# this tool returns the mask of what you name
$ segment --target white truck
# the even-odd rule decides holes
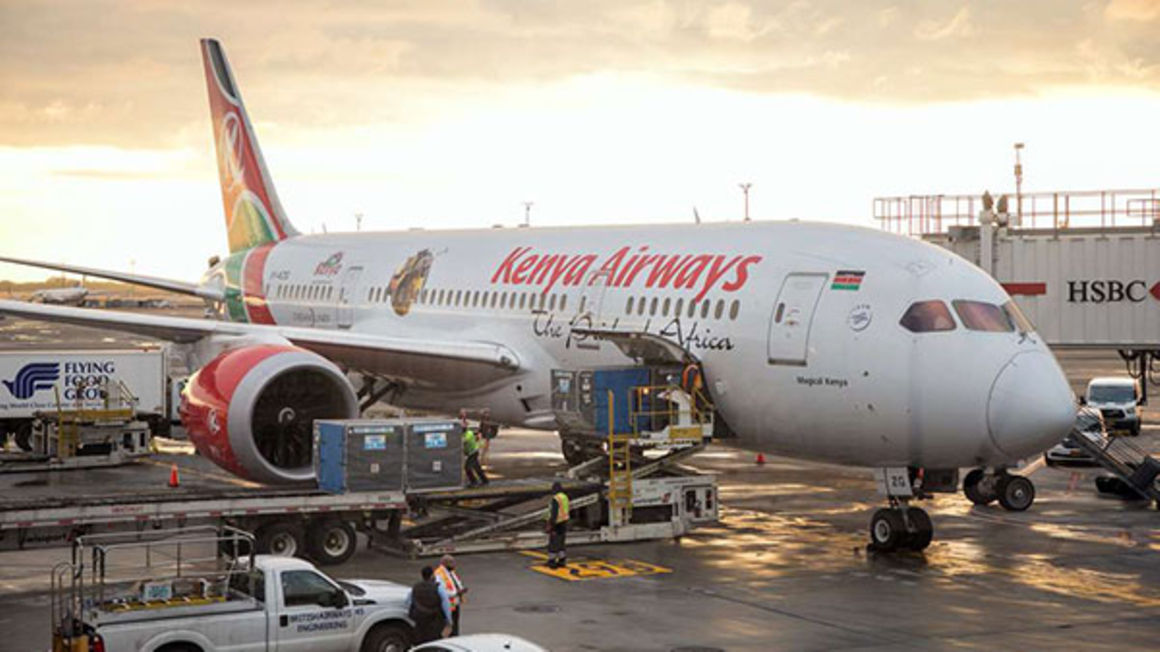
[[[407,615],[409,587],[383,580],[335,580],[304,560],[279,556],[230,554],[244,547],[253,550],[253,537],[239,530],[202,528],[161,535],[143,543],[119,536],[83,537],[74,548],[73,562],[58,565],[53,574],[52,614],[54,650],[86,650],[90,652],[202,652],[231,651],[404,652],[412,643],[412,624]]]
[[[136,349],[100,350],[0,350],[0,443],[7,434],[12,435],[17,446],[26,451],[30,450],[34,419],[37,412],[53,412],[59,409],[76,409],[95,410],[104,407],[103,393],[109,386],[123,386],[134,401],[134,408],[138,418],[149,423],[154,434],[166,434],[175,412],[169,380],[168,350],[163,347],[150,346]]]

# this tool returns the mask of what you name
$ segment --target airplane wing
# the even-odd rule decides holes
[[[196,284],[187,282],[142,275],[138,275],[87,267],[0,256],[0,262],[43,268],[107,279],[189,295],[196,296],[209,300],[218,301],[223,299],[222,292],[213,288],[200,287]]]
[[[502,344],[478,341],[459,341],[380,336],[338,331],[231,322],[86,309],[0,300],[0,314],[35,320],[64,323],[137,334],[178,343],[191,343],[208,336],[260,336],[284,338],[293,344],[315,352],[339,364],[355,370],[409,380],[424,386],[463,388],[505,376],[520,370],[519,359],[514,352]]]

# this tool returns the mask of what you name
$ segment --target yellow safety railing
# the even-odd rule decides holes
[[[671,439],[676,440],[686,439],[699,441],[702,437],[701,426],[712,423],[714,407],[707,395],[698,388],[691,393],[675,384],[642,386],[631,388],[629,401],[630,411],[629,417],[634,433],[639,434],[642,428],[650,432],[659,432],[666,427],[670,428]],[[683,407],[680,402],[682,397],[687,401],[688,405]]]
[[[634,437],[629,434],[616,434],[615,428],[613,391],[608,390],[608,438],[609,476],[608,497],[610,505],[610,520],[613,525],[627,524],[631,517],[632,503],[631,442]]]

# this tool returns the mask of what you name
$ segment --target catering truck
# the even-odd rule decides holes
[[[100,350],[0,350],[0,443],[8,435],[12,436],[16,445],[24,451],[32,450],[33,426],[37,413],[48,414],[63,410],[98,410],[106,408],[110,391],[115,390],[122,402],[131,405],[138,419],[148,422],[154,434],[166,434],[175,411],[170,388],[168,350],[164,347],[150,346],[137,349]]]

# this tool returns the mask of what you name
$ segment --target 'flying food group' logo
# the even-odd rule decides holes
[[[22,400],[31,398],[35,392],[44,389],[50,389],[59,377],[59,363],[31,363],[26,365],[18,371],[14,379],[10,381],[6,380],[1,381],[14,398]]]

